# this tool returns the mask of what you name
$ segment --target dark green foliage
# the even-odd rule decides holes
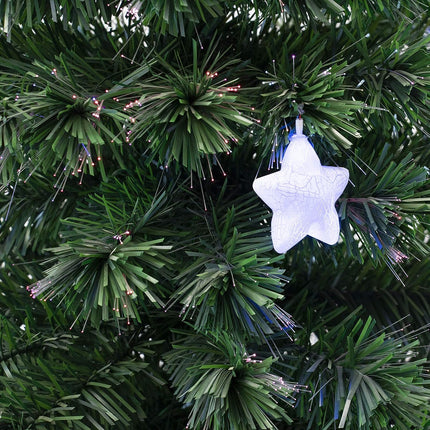
[[[175,394],[185,402],[192,405],[188,426],[199,429],[208,428],[219,430],[239,428],[260,429],[271,429],[275,428],[271,418],[282,418],[288,422],[291,420],[283,409],[280,403],[289,404],[293,399],[292,395],[297,388],[292,384],[286,382],[279,376],[269,373],[272,357],[261,360],[255,357],[255,354],[249,355],[242,344],[237,344],[235,340],[225,332],[216,335],[210,334],[206,336],[197,335],[187,332],[178,332],[180,337],[173,345],[173,350],[165,356],[169,364],[167,370],[172,376],[172,385],[177,388]]]
[[[327,53],[327,47],[325,43],[321,43],[320,34],[308,31],[302,38],[310,40],[305,46],[302,40],[293,40],[292,35],[287,36],[287,42],[283,47],[280,65],[273,63],[273,72],[266,73],[263,84],[269,80],[269,87],[275,89],[264,94],[266,101],[264,109],[270,116],[263,121],[273,126],[269,130],[271,136],[276,136],[280,128],[288,122],[288,118],[294,117],[297,113],[301,114],[306,113],[306,121],[310,134],[326,137],[330,143],[348,148],[352,145],[351,138],[360,138],[359,127],[348,120],[356,110],[363,109],[364,103],[359,101],[345,99],[345,76],[355,64],[339,63],[333,59],[323,60]],[[299,56],[294,53],[303,51],[303,55]]]
[[[353,233],[359,237],[359,241],[349,240],[346,244],[352,244],[350,251],[353,255],[362,260],[360,249],[362,244],[376,262],[381,255],[390,267],[407,258],[408,251],[417,255],[428,255],[429,249],[425,241],[426,230],[421,224],[428,214],[429,208],[426,203],[429,197],[429,190],[425,185],[428,173],[425,167],[416,166],[412,159],[412,154],[408,153],[403,157],[402,151],[398,151],[396,157],[399,161],[395,161],[390,153],[392,147],[387,144],[382,148],[378,160],[372,150],[372,155],[366,154],[368,172],[364,178],[352,169],[352,162],[360,163],[364,154],[358,155],[352,159],[349,165],[352,174],[350,179],[354,186],[349,188],[351,194],[347,197],[340,199],[340,207],[339,212],[343,221],[342,228],[346,238],[352,238]],[[369,142],[373,141],[372,137],[368,136]],[[360,196],[367,195],[365,199],[354,195]]]
[[[93,19],[100,16],[107,22],[111,17],[109,11],[114,9],[113,5],[106,7],[105,2],[100,0],[90,2],[55,0],[40,0],[33,1],[20,0],[16,1],[2,1],[0,7],[0,16],[2,16],[3,31],[5,32],[9,40],[11,39],[11,31],[15,24],[21,24],[26,32],[31,31],[34,24],[38,24],[43,20],[56,22],[63,21],[65,27],[69,21],[75,26],[79,25],[86,29],[89,29],[89,19]]]
[[[336,422],[339,428],[363,428],[367,429],[384,428],[393,424],[394,428],[407,429],[413,426],[420,426],[427,414],[425,407],[429,400],[430,391],[423,367],[427,359],[414,360],[414,349],[418,341],[413,339],[413,334],[400,336],[381,332],[371,335],[375,322],[369,318],[365,323],[351,315],[328,331],[321,329],[315,331],[316,343],[308,348],[305,359],[301,361],[306,367],[301,367],[300,382],[309,386],[312,394],[300,394],[297,404],[298,416],[305,416],[314,427],[321,428]],[[308,409],[309,404],[316,406]]]
[[[68,216],[75,206],[78,193],[69,188],[64,192],[68,200],[62,201],[54,198],[56,190],[52,187],[50,179],[45,178],[34,173],[29,181],[23,182],[18,179],[6,186],[7,195],[1,194],[1,215],[4,219],[0,234],[1,242],[1,254],[3,258],[18,250],[18,254],[25,256],[30,251],[37,253],[47,246],[51,246],[57,243],[60,224],[60,219]],[[11,193],[15,194],[13,199],[9,198]]]
[[[177,277],[178,287],[172,297],[183,305],[181,312],[185,318],[195,318],[194,326],[197,331],[222,330],[233,333],[239,338],[261,342],[268,342],[267,335],[280,330],[290,332],[295,326],[289,315],[276,305],[275,301],[282,298],[282,285],[289,279],[282,274],[284,270],[271,266],[282,258],[267,255],[271,245],[266,222],[267,211],[259,209],[254,195],[245,195],[243,199],[235,199],[236,206],[231,206],[225,213],[225,193],[221,192],[220,201],[213,205],[212,210],[202,215],[204,222],[197,231],[198,224],[193,225],[199,240],[189,245],[186,252],[192,263],[184,268]]]
[[[90,332],[85,335],[63,334],[33,334],[28,327],[18,327],[3,317],[1,321],[2,339],[2,352],[0,362],[4,373],[0,380],[2,395],[0,402],[3,422],[19,428],[68,428],[72,426],[83,429],[136,428],[134,423],[142,422],[146,416],[143,405],[145,398],[137,386],[142,383],[159,385],[165,382],[147,372],[149,364],[142,359],[142,351],[150,353],[144,342],[136,342],[126,336],[120,339],[114,338],[107,338],[100,333]],[[124,396],[133,393],[133,400],[124,401]],[[81,359],[85,353],[85,362]]]
[[[0,5],[0,321],[0,429],[8,429],[216,429],[402,429],[424,429],[430,426],[428,372],[429,314],[430,137],[429,4],[414,0],[283,0],[189,0],[173,1],[1,0]],[[303,116],[305,129],[323,165],[347,166],[351,180],[336,204],[342,233],[337,245],[331,247],[308,237],[282,256],[273,252],[270,235],[271,212],[252,190],[252,182],[265,168],[278,169],[297,115]]]
[[[130,141],[141,145],[144,141],[154,154],[158,154],[160,162],[168,166],[172,160],[178,161],[192,172],[197,172],[198,176],[205,176],[201,159],[205,157],[210,171],[214,156],[217,163],[216,153],[229,152],[238,140],[240,126],[250,126],[253,120],[242,113],[250,109],[237,102],[240,85],[236,85],[237,80],[228,81],[223,71],[234,66],[234,61],[222,63],[222,55],[212,53],[217,49],[216,44],[210,46],[202,59],[198,58],[197,42],[193,41],[192,48],[192,64],[188,68],[181,63],[181,47],[176,58],[168,63],[160,58],[155,66],[151,70],[153,77],[144,83],[138,84],[136,90],[140,96],[136,101],[129,103],[134,125],[131,129]]]
[[[67,240],[58,247],[45,249],[53,255],[46,262],[49,267],[45,272],[45,277],[28,287],[32,296],[51,300],[58,295],[71,294],[68,300],[68,312],[76,316],[76,320],[85,319],[85,325],[89,318],[96,325],[102,320],[109,320],[113,314],[117,317],[125,317],[130,325],[130,319],[140,320],[135,298],[139,297],[144,307],[149,303],[158,308],[164,307],[162,297],[166,295],[166,288],[159,284],[160,278],[167,277],[165,266],[169,266],[174,263],[165,253],[173,247],[163,244],[163,238],[154,238],[144,233],[145,222],[150,225],[150,219],[156,217],[155,211],[162,210],[163,196],[155,200],[143,197],[134,199],[133,213],[108,202],[104,197],[93,196],[94,203],[88,205],[91,209],[79,209],[79,218],[68,218],[64,221],[68,229],[62,233]],[[124,197],[128,196],[124,190]]]
[[[151,0],[139,11],[139,15],[144,16],[143,24],[151,26],[154,30],[163,34],[167,32],[176,36],[179,34],[184,37],[190,23],[196,24],[200,21],[205,21],[205,14],[213,18],[223,14],[222,1],[210,0],[184,0],[180,2],[172,0],[163,1],[157,0]],[[140,5],[138,1],[131,2],[131,9],[134,7],[139,10]]]

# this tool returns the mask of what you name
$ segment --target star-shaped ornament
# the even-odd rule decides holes
[[[292,137],[282,160],[281,169],[277,172],[256,179],[253,184],[254,191],[273,211],[271,227],[272,240],[275,251],[281,254],[286,252],[308,235],[328,244],[333,245],[338,241],[340,230],[338,214],[335,208],[335,203],[347,185],[349,177],[349,173],[347,169],[340,167],[322,166],[318,157],[312,146],[303,132],[303,119],[296,119],[296,133]]]

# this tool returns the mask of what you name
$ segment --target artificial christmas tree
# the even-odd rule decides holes
[[[0,216],[0,428],[5,429],[318,429],[424,429],[430,425],[428,371],[430,190],[428,186],[430,65],[429,7],[428,1],[361,0],[251,1],[206,0],[156,1],[2,0],[0,41],[2,112],[0,140],[1,211]],[[328,245],[308,236],[280,255],[274,251],[270,234],[271,210],[253,191],[252,184],[279,170],[299,116],[304,118],[304,132],[323,167],[350,174],[345,190],[330,201],[331,230],[341,235],[336,245]],[[311,206],[313,225],[325,224]]]

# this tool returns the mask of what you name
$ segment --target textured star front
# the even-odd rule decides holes
[[[340,230],[338,214],[335,208],[335,203],[347,185],[349,177],[349,173],[347,169],[339,167],[322,166],[316,153],[306,137],[302,134],[303,122],[299,118],[296,122],[296,134],[292,136],[291,140],[283,157],[281,169],[277,172],[256,179],[253,184],[254,190],[258,195],[273,211],[271,227],[272,240],[274,248],[278,253],[284,253],[308,235],[328,244],[333,245],[338,241]]]

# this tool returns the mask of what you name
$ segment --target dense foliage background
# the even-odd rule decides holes
[[[428,0],[284,0],[193,0],[167,1],[0,0],[0,76],[1,110],[0,147],[0,429],[9,429],[298,429],[430,429],[428,371],[430,304],[429,216],[430,106],[430,21]],[[270,235],[270,211],[251,189],[254,178],[276,170],[299,113],[322,164],[348,167],[351,180],[337,204],[342,233],[338,245],[329,246],[308,237],[283,256],[273,252]]]

